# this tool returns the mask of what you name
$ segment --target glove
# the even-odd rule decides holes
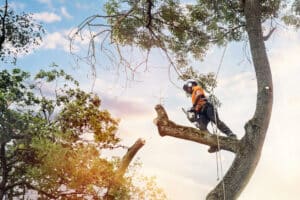
[[[196,115],[195,111],[193,111],[189,110],[187,113],[187,117],[189,121],[193,123],[194,122],[196,121]]]

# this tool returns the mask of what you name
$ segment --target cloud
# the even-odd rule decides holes
[[[270,58],[271,67],[275,76],[278,77],[282,77],[287,78],[291,75],[291,71],[296,71],[298,70],[300,66],[299,61],[299,56],[300,46],[298,45],[300,41],[299,32],[292,31],[286,32],[288,31],[282,31],[277,34],[280,39],[287,42],[283,42],[276,45],[275,48],[270,51]]]
[[[38,2],[46,4],[51,4],[53,2],[50,0],[37,0]]]
[[[60,12],[61,10],[62,15],[68,19],[72,19],[73,17],[74,16],[70,15],[66,8],[67,7],[61,7]]]
[[[69,42],[65,34],[61,32],[53,32],[48,34],[44,37],[43,42],[41,46],[42,49],[62,49],[67,52],[69,51]]]
[[[52,0],[36,0],[40,3],[45,4],[50,8],[52,8]]]
[[[58,15],[54,13],[46,12],[41,12],[39,13],[34,13],[33,15],[33,19],[43,22],[47,23],[51,23],[59,21],[61,21],[61,17]]]
[[[22,10],[22,12],[25,8],[27,6],[23,3],[17,2],[11,2],[10,4],[9,2],[9,7],[10,7],[14,10]]]
[[[137,116],[141,117],[148,114],[152,112],[149,108],[145,102],[143,102],[133,99],[127,99],[129,98],[122,99],[122,96],[117,98],[117,97],[114,98],[109,96],[101,95],[102,103],[103,107],[107,108],[108,110],[118,117],[123,118],[135,117]]]
[[[84,4],[77,2],[76,1],[75,6],[77,9],[82,9],[87,10],[91,8],[92,7],[88,4]]]
[[[47,33],[43,39],[42,44],[40,47],[42,49],[60,49],[64,51],[69,53],[70,51],[70,36],[72,32],[77,31],[73,29],[66,29],[64,30],[58,31],[50,33]],[[89,44],[89,40],[88,31],[84,31],[81,36],[80,38],[79,36],[72,38],[74,39],[72,47],[72,52],[77,52],[82,48]]]

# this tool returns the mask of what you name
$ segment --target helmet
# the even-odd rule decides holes
[[[193,80],[190,80],[186,82],[183,86],[183,90],[189,94],[192,94],[192,87],[197,86],[197,82]]]

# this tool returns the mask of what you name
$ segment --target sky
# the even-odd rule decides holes
[[[30,12],[36,20],[42,23],[46,31],[42,44],[27,55],[20,56],[17,61],[17,66],[33,73],[41,69],[46,69],[53,61],[80,80],[81,86],[87,90],[92,90],[101,96],[103,108],[107,109],[116,117],[121,119],[120,128],[118,133],[125,145],[132,145],[136,139],[140,137],[146,139],[146,145],[139,151],[137,155],[142,163],[141,173],[151,176],[156,176],[158,184],[164,189],[169,199],[174,200],[188,199],[193,200],[205,199],[206,194],[217,184],[217,173],[215,155],[207,153],[208,147],[200,144],[169,137],[160,137],[153,121],[156,116],[154,106],[159,103],[163,104],[167,111],[171,120],[184,125],[191,125],[185,117],[180,108],[190,108],[190,101],[180,88],[183,83],[172,76],[174,84],[169,81],[167,60],[159,51],[155,51],[150,55],[148,68],[142,66],[140,70],[135,76],[135,81],[127,82],[122,72],[107,63],[99,54],[96,80],[93,79],[91,68],[84,64],[75,62],[69,51],[69,42],[67,38],[70,32],[80,24],[85,18],[94,14],[103,14],[103,6],[106,1],[96,0],[10,0],[10,5],[18,12]],[[300,91],[299,84],[300,64],[299,60],[300,46],[300,33],[290,28],[279,27],[266,44],[273,75],[274,87],[274,103],[270,125],[258,166],[245,190],[239,198],[241,200],[265,199],[280,200],[286,199],[293,200],[299,199],[300,167],[300,152],[298,124],[300,117]],[[231,43],[227,48],[221,70],[218,78],[219,84],[215,91],[222,103],[219,113],[222,120],[241,138],[244,133],[244,125],[254,113],[256,97],[256,82],[252,64],[248,61],[249,55],[247,44],[243,43]],[[216,72],[224,48],[211,48],[203,62],[193,62],[193,66],[203,73]],[[222,161],[224,172],[228,169],[234,157],[232,153],[222,152]],[[78,53],[86,52],[87,44],[86,40],[77,40]],[[125,55],[134,61],[142,59],[141,54],[134,50],[131,54]],[[2,68],[13,68],[8,64],[1,64]]]

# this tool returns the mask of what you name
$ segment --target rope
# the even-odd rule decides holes
[[[224,49],[221,57],[220,62],[218,66],[217,72],[215,76],[216,81],[217,80],[221,67],[223,63],[224,58],[226,50],[227,50],[227,43]]]
[[[216,153],[217,172],[217,180],[219,180],[221,174],[222,182],[223,196],[223,200],[226,200],[225,184],[223,178],[224,178],[222,162],[222,156],[220,146],[220,142],[219,137],[220,135],[218,131],[218,126],[216,105],[215,105],[214,101],[212,102],[214,109],[214,115],[215,121],[215,125],[214,127],[212,123],[213,131],[213,132],[217,137],[217,146],[218,150]],[[227,43],[223,51],[218,68],[215,76],[215,80],[217,80],[221,67],[223,63],[224,58],[227,47]],[[214,88],[213,88],[211,93],[214,95]]]
[[[222,182],[223,196],[223,200],[227,200],[226,199],[225,184],[223,178],[224,176],[222,162],[222,156],[220,146],[219,136],[220,136],[219,132],[217,128],[217,120],[216,109],[214,105],[214,110],[215,124],[213,132],[217,137],[217,145],[218,151],[216,152],[217,166],[217,179],[219,180],[221,174]],[[220,166],[220,167],[218,166],[219,164]]]

